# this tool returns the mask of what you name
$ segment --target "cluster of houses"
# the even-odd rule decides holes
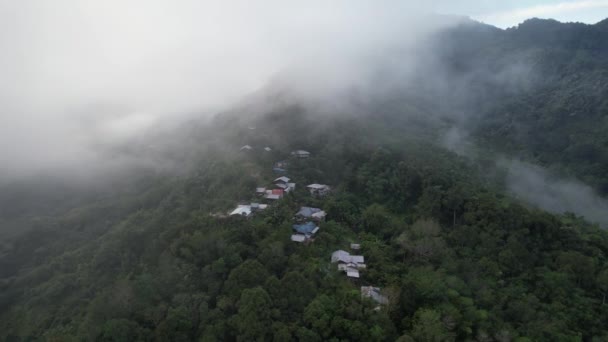
[[[263,197],[265,199],[273,201],[281,199],[285,194],[295,190],[296,183],[291,182],[290,178],[283,176],[274,180],[274,188],[270,189],[271,188],[261,187],[256,188],[256,194]]]
[[[275,188],[269,189],[262,187],[256,188],[256,195],[264,199],[271,201],[275,201],[280,199],[287,193],[296,189],[295,188],[296,184],[291,182],[289,178],[285,177],[280,177],[274,180]],[[253,203],[247,204],[238,205],[230,214],[231,216],[236,215],[248,217],[256,212],[267,208],[268,204]]]
[[[326,212],[319,208],[302,206],[294,217],[293,232],[291,236],[291,241],[301,243],[308,243],[312,241],[320,229],[319,224],[326,218]],[[366,268],[364,255],[353,255],[343,250],[337,250],[331,254],[331,262],[337,265],[338,270],[346,273],[347,278],[360,279],[360,271]],[[256,188],[256,193],[259,197],[271,201],[280,200],[285,194],[295,190],[296,184],[284,175],[274,179],[272,188],[260,187]],[[379,310],[382,305],[388,304],[388,298],[382,294],[380,287],[368,286],[360,286],[361,296],[375,301],[378,305],[375,309]],[[230,214],[248,217],[256,212],[267,208],[269,204],[251,203],[237,206]],[[331,189],[328,185],[314,183],[306,187],[312,197],[324,197],[330,193]],[[289,161],[278,161],[273,166],[273,172],[281,174],[286,174]],[[310,158],[310,153],[303,150],[297,150],[290,153],[295,158]],[[353,252],[361,250],[360,244],[351,243],[350,248]],[[242,146],[240,151],[249,151],[254,149],[249,145]],[[265,146],[264,151],[271,152],[270,148]]]
[[[296,184],[297,183],[291,182],[291,179],[285,176],[280,176],[274,180],[272,188],[260,187],[256,188],[256,195],[270,202],[280,200],[286,194],[295,190]],[[268,206],[267,204],[253,203],[248,204],[239,204],[229,215],[233,216],[235,215],[248,217],[258,211],[266,209]],[[279,161],[273,166],[273,171],[280,173],[286,173],[288,164],[288,161]],[[311,155],[309,152],[302,150],[298,150],[291,153],[294,156],[300,158],[307,158]],[[254,148],[250,145],[244,145],[239,150],[245,152],[254,150]],[[310,231],[310,232],[303,228],[300,228],[300,231],[305,232],[304,236],[310,236],[315,234]],[[263,147],[264,151],[269,152],[273,150],[269,147]]]
[[[346,273],[347,277],[354,279],[360,279],[360,270],[366,269],[365,258],[363,255],[353,255],[343,250],[338,250],[332,253],[331,260],[332,263],[337,265],[338,270]],[[380,310],[380,305],[384,305],[388,304],[388,298],[382,294],[380,288],[372,286],[361,286],[361,293],[362,297],[369,298],[376,302],[379,305],[375,308]],[[357,251],[361,248],[360,244],[351,243],[350,247],[352,251]]]

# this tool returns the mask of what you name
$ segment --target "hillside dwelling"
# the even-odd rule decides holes
[[[274,182],[276,184],[286,184],[290,182],[290,178],[283,176],[275,179]]]
[[[294,225],[292,226],[295,233],[291,235],[291,240],[295,242],[308,242],[313,239],[314,235],[318,232],[320,228],[315,224],[311,222],[308,222],[304,224]]]
[[[229,215],[232,216],[238,215],[239,216],[248,217],[252,215],[254,213],[265,209],[269,206],[266,204],[252,203],[248,205],[238,205],[237,208],[232,211]]]
[[[339,250],[332,253],[331,262],[333,263],[352,264],[350,263],[355,264],[361,266],[360,268],[365,268],[364,260],[364,256],[352,255],[351,256],[348,252],[341,250]]]
[[[301,243],[303,243],[309,240],[307,238],[305,235],[297,234],[292,234],[291,237],[291,241]]]
[[[369,286],[362,286],[361,289],[361,296],[364,298],[369,298],[371,299],[380,305],[387,305],[388,303],[388,298],[385,296],[381,294],[381,289],[377,287]]]
[[[268,206],[267,204],[253,203],[250,204],[252,213],[258,211],[266,209]]]
[[[250,216],[252,212],[251,207],[250,205],[238,205],[236,209],[235,209],[228,215],[232,216],[236,216],[235,215],[246,217]]]
[[[350,245],[351,250],[360,250],[361,246],[360,244],[352,243]]]
[[[347,252],[342,250],[339,250],[332,253],[331,260],[332,263],[338,263],[338,270],[341,271],[346,272],[347,276],[351,278],[360,278],[359,269],[365,269],[364,258],[363,256],[351,255]]]
[[[349,269],[366,269],[366,265],[365,264],[361,264],[350,262],[352,263],[339,263],[338,266],[338,270],[342,271],[346,271]]]
[[[314,183],[316,184],[311,184],[307,186],[307,188],[311,194],[311,195],[319,197],[322,197],[328,195],[331,189],[329,186],[322,184],[318,184]]]
[[[320,229],[315,223],[311,222],[308,222],[304,224],[294,225],[292,226],[294,230],[298,233],[306,235],[312,235],[316,234],[319,230]]]
[[[245,145],[241,147],[240,150],[241,151],[251,151],[253,149],[252,146],[248,145]]]
[[[264,151],[269,152],[273,151],[272,150],[270,147],[266,147],[265,146]]]
[[[266,190],[266,195],[265,193],[264,198],[272,200],[277,200],[282,198],[284,194],[284,190],[282,189],[273,189],[271,190]]]
[[[306,158],[310,157],[310,152],[302,150],[298,150],[291,152],[291,155],[298,158]]]
[[[294,190],[295,190],[295,183],[278,183],[275,185],[279,188],[283,189],[285,193],[288,193]]]
[[[286,169],[275,167],[273,167],[273,172],[280,174],[286,173],[287,171]]]
[[[356,269],[347,269],[346,271],[347,277],[352,278],[360,278],[360,275],[358,270]]]
[[[321,221],[325,219],[326,213],[322,210],[318,208],[306,207],[301,207],[299,211],[296,214],[296,220],[305,220],[312,219],[317,221]]]
[[[256,190],[256,194],[259,195],[263,195],[265,194],[267,189],[264,187],[257,187]]]

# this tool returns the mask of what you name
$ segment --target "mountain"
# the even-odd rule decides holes
[[[481,31],[483,36],[463,45],[461,41],[467,41],[471,30],[466,28],[450,32],[448,38],[455,44],[447,57],[459,66],[459,74],[474,74],[470,86],[487,95],[469,108],[479,118],[469,128],[478,139],[479,145],[490,145],[494,151],[500,151],[576,177],[591,185],[604,195],[608,194],[608,179],[605,171],[608,167],[608,142],[605,135],[608,111],[608,35],[605,30],[605,21],[594,25],[575,23],[564,24],[551,20],[530,19],[514,28],[503,31],[485,29]]]
[[[428,47],[436,55],[408,79],[366,98],[350,92],[328,107],[326,102],[310,103],[273,84],[268,91],[207,123],[190,122],[173,134],[166,150],[146,150],[155,160],[167,157],[175,166],[172,170],[124,172],[113,184],[86,188],[27,182],[2,187],[0,194],[2,231],[11,231],[0,243],[0,335],[3,340],[111,341],[162,340],[172,341],[335,340],[372,341],[549,341],[572,340],[599,341],[608,339],[606,295],[608,291],[608,233],[575,213],[549,213],[510,194],[497,154],[519,158],[583,179],[600,191],[607,192],[605,127],[608,44],[604,24],[587,25],[532,19],[513,29],[503,30],[470,21],[438,33]],[[313,240],[301,244],[291,240],[296,214],[302,206],[322,209],[327,214]],[[364,256],[365,268],[358,269],[359,278],[350,278],[332,262],[332,253],[341,250]],[[256,187],[272,187],[278,176],[288,176],[296,189],[275,202],[258,197]],[[248,217],[228,215],[238,204],[268,202],[269,207]],[[444,139],[455,130],[471,137],[460,145],[474,146],[475,154]],[[329,184],[332,193],[324,197],[311,196],[306,184]],[[379,287],[379,297],[362,297],[362,287]],[[294,150],[310,151],[309,159],[291,155]],[[426,50],[419,57],[430,60]]]

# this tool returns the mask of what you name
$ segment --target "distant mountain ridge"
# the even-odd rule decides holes
[[[441,47],[443,64],[449,66],[448,78],[460,78],[464,80],[457,85],[466,89],[471,95],[463,109],[472,113],[466,127],[481,145],[489,145],[499,151],[553,168],[558,168],[587,182],[604,194],[608,194],[608,144],[608,73],[608,19],[594,25],[575,23],[561,23],[554,20],[530,19],[516,27],[504,30],[492,28],[487,25],[470,22],[444,32],[438,37],[437,45]]]

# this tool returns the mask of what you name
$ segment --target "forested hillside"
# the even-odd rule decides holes
[[[489,150],[521,157],[577,176],[607,193],[608,143],[605,136],[608,110],[608,32],[605,21],[594,26],[533,20],[506,31],[471,22],[436,37],[447,42],[439,58],[454,85],[470,87],[472,98],[423,82],[365,102],[352,114],[347,108],[330,114],[318,107],[280,101],[249,116],[247,104],[203,124],[195,121],[177,131],[171,147],[154,157],[171,156],[172,170],[159,172],[138,170],[105,187],[82,188],[36,183],[3,186],[0,195],[0,221],[4,235],[0,245],[0,339],[8,341],[561,341],[608,341],[608,232],[572,213],[552,214],[513,199],[504,187],[504,175]],[[302,243],[292,241],[294,216],[302,206],[322,209],[327,214],[314,238]],[[473,144],[486,153],[475,159],[456,153],[440,139],[453,126],[470,132]],[[366,257],[358,278],[349,277],[330,259],[339,249]],[[278,176],[287,176],[297,185],[276,202],[256,195],[256,187],[271,187]],[[227,215],[240,203],[266,202],[269,207],[247,217]],[[311,196],[305,185],[315,183],[331,185],[331,193],[323,197]],[[378,287],[386,303],[362,296],[361,286]],[[296,158],[291,151],[309,150],[310,158]],[[285,171],[272,170],[278,161]],[[463,115],[445,115],[451,110]]]
[[[608,34],[605,21],[592,26],[578,23],[561,23],[551,20],[530,19],[515,28],[500,30],[487,26],[471,24],[447,32],[440,41],[446,52],[445,63],[451,63],[450,73],[454,77],[464,77],[465,81],[457,86],[475,90],[473,98],[468,98],[464,108],[477,120],[466,124],[477,138],[480,145],[490,144],[493,150],[520,157],[578,178],[593,186],[604,195],[608,194],[608,141],[605,133],[608,128]]]
[[[608,234],[573,216],[555,216],[516,204],[484,180],[476,166],[455,155],[416,138],[401,138],[392,129],[376,130],[362,122],[341,130],[350,120],[328,120],[321,129],[299,111],[259,123],[255,130],[235,124],[226,141],[211,149],[201,164],[187,175],[159,180],[137,196],[124,196],[72,210],[67,214],[45,219],[49,223],[5,247],[2,287],[0,330],[4,339],[85,340],[119,341],[136,340],[304,340],[457,340],[474,339],[482,341],[603,339],[608,336],[605,328]],[[222,215],[242,200],[255,200],[255,186],[273,182],[272,163],[287,158],[290,162],[287,175],[297,182],[297,190],[250,219]],[[290,241],[292,219],[299,206],[322,207],[328,215],[314,241],[303,245]],[[367,264],[359,279],[350,280],[329,261],[332,251],[347,248],[353,242],[359,243]],[[378,311],[371,300],[361,297],[359,286],[379,286],[390,302]],[[330,197],[312,198],[303,185],[321,181],[335,188]],[[238,151],[244,142],[264,147],[265,136],[274,136],[273,151]],[[291,159],[288,152],[299,147],[311,151],[310,159]],[[297,136],[292,130],[310,133]]]

